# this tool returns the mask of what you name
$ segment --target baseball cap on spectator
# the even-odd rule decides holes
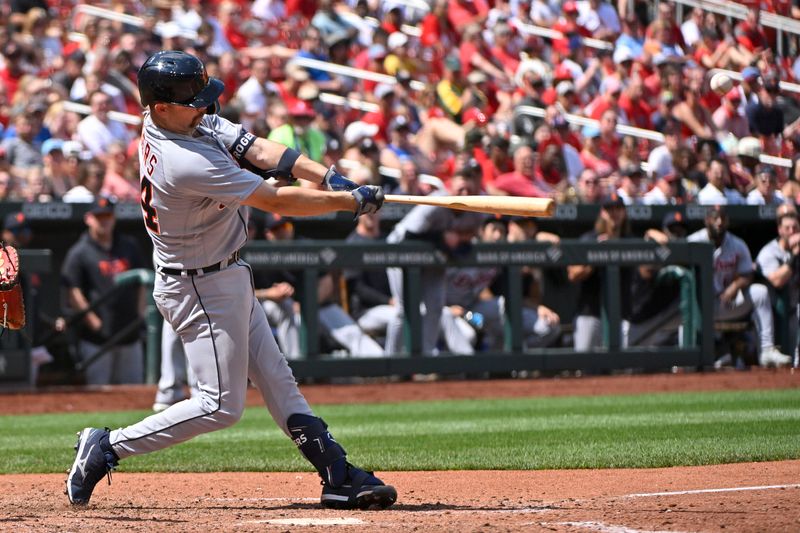
[[[288,109],[288,115],[296,117],[308,117],[313,118],[316,114],[313,108],[307,101],[298,99],[291,104]]]
[[[774,71],[770,71],[762,76],[763,85],[766,90],[774,92],[779,91],[780,87],[780,80],[778,75]]]
[[[670,62],[668,56],[660,52],[654,54],[652,59],[653,65],[657,67],[668,64]]]
[[[408,37],[403,33],[398,31],[390,34],[387,39],[387,45],[390,50],[396,49],[405,46],[408,42]]]
[[[49,155],[52,151],[57,150],[63,153],[64,140],[56,138],[50,138],[43,142],[41,149],[41,155]]]
[[[114,199],[111,197],[101,195],[97,196],[91,204],[88,212],[94,215],[112,214],[114,213],[115,203]]]
[[[571,92],[575,93],[575,88],[574,84],[570,81],[560,81],[556,86],[556,93],[559,95],[565,95]]]
[[[74,141],[70,140],[64,142],[62,146],[62,151],[65,157],[73,157],[83,159],[90,157],[91,153],[84,149],[83,145],[78,141]]]
[[[482,83],[488,81],[488,78],[485,73],[479,70],[473,70],[467,77],[467,81],[472,84],[477,84]]]
[[[408,118],[404,115],[398,115],[391,120],[388,127],[389,131],[393,131],[402,129],[409,130],[410,126]]]
[[[724,95],[724,98],[732,103],[737,103],[741,101],[741,94],[738,87],[734,87]]]
[[[767,175],[771,179],[777,179],[777,174],[773,166],[764,164],[759,164],[755,171],[755,175],[758,176],[763,175]]]
[[[748,66],[743,69],[741,73],[743,79],[747,81],[751,81],[758,78],[761,74],[759,68],[752,66]]]
[[[558,80],[572,80],[573,76],[572,72],[566,65],[560,64],[555,70],[553,74],[553,78],[554,84]]]
[[[754,159],[758,159],[762,153],[762,147],[759,139],[754,137],[744,137],[739,140],[737,147],[737,155],[741,157],[749,157]]]
[[[4,217],[3,229],[16,234],[26,230],[30,230],[30,227],[24,213],[20,212],[11,212]]]
[[[632,51],[629,47],[621,46],[616,48],[613,54],[613,60],[615,64],[619,64],[623,63],[627,61],[634,61],[635,57]]]
[[[466,124],[470,122],[474,122],[480,126],[485,125],[488,121],[486,116],[479,108],[473,107],[466,110],[462,116],[462,124]]]
[[[562,6],[562,8],[565,14],[568,13],[578,13],[578,10],[577,5],[574,1],[570,0],[567,0]]]
[[[678,211],[670,211],[665,214],[662,220],[662,228],[666,230],[671,227],[679,225],[686,228],[686,224],[684,215]]]
[[[634,164],[630,164],[621,169],[620,170],[620,175],[624,177],[637,177],[641,178],[644,174],[640,166]]]
[[[344,140],[347,145],[353,145],[359,142],[363,138],[370,138],[377,134],[380,128],[377,124],[368,123],[363,121],[356,121],[349,124],[344,131]]]
[[[348,44],[350,39],[349,34],[345,31],[336,31],[332,33],[325,36],[324,41],[328,48],[332,48],[340,43],[344,44]]]
[[[374,44],[369,47],[368,51],[368,55],[369,59],[382,59],[386,57],[387,53],[386,48],[381,44]]]
[[[591,125],[587,125],[582,128],[581,133],[584,138],[595,138],[600,136],[600,130],[598,126]]]
[[[377,85],[374,89],[374,93],[375,97],[381,100],[386,97],[395,93],[391,85],[382,83]]]
[[[403,69],[397,70],[396,77],[398,83],[402,84],[406,84],[412,81],[411,73],[407,70]]]
[[[292,223],[291,217],[283,216],[275,213],[267,212],[264,218],[264,226],[265,230],[272,230],[277,228],[283,225]]]
[[[445,67],[449,70],[454,71],[461,71],[462,66],[459,57],[454,55],[450,55],[445,58],[444,63]]]
[[[359,150],[362,154],[375,153],[379,150],[378,146],[375,142],[371,137],[367,137],[360,140],[359,146]]]
[[[601,206],[605,209],[616,207],[625,207],[625,204],[622,198],[615,192],[609,196],[605,199],[604,199]]]

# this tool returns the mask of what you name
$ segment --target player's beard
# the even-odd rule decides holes
[[[198,127],[202,120],[205,115],[205,113],[201,113],[191,121],[191,129],[195,129]]]

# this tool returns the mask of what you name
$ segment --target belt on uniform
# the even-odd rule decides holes
[[[227,258],[217,263],[197,269],[175,269],[158,266],[158,271],[171,275],[178,275],[184,277],[207,274],[208,273],[215,272],[225,268],[239,260],[240,255],[239,250],[237,250]]]

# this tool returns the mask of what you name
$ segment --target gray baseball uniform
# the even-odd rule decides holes
[[[244,409],[248,377],[258,387],[271,414],[279,426],[288,434],[286,420],[293,414],[313,414],[298,388],[290,368],[278,349],[263,310],[253,293],[250,267],[238,258],[237,252],[247,241],[247,209],[240,204],[262,183],[262,178],[239,167],[228,151],[241,132],[241,127],[215,115],[205,115],[194,137],[166,131],[156,126],[146,112],[140,148],[142,203],[146,228],[152,239],[157,267],[154,297],[159,310],[181,338],[191,368],[197,376],[199,395],[181,402],[138,423],[111,432],[110,442],[119,458],[155,451],[189,439],[199,434],[231,425],[239,419]],[[165,269],[183,271],[168,274]]]
[[[723,304],[718,298],[715,302],[714,317],[718,320],[733,320],[745,317],[750,314],[758,329],[762,351],[774,345],[772,309],[767,288],[763,284],[752,283],[739,292],[731,302]],[[720,246],[715,248],[713,253],[714,271],[713,282],[715,294],[718,297],[737,275],[748,275],[753,273],[754,266],[750,252],[743,240],[727,231]],[[689,242],[711,242],[707,230],[704,228],[686,237]]]
[[[457,211],[435,206],[417,205],[395,226],[387,238],[387,243],[397,243],[409,239],[433,239],[447,230],[468,230],[477,229],[486,215],[478,213]],[[429,355],[434,353],[441,328],[440,319],[445,300],[445,269],[438,267],[427,267],[422,269],[422,301],[424,314],[422,348],[423,353]],[[387,268],[387,274],[393,298],[397,307],[397,313],[388,327],[385,347],[387,354],[397,354],[402,352],[402,333],[404,316],[403,283],[402,269],[397,268]]]

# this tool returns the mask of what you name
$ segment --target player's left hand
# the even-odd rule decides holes
[[[360,186],[337,171],[335,165],[331,165],[324,177],[322,184],[325,189],[331,191],[354,191]]]
[[[369,214],[377,212],[384,202],[384,194],[381,186],[364,185],[350,191],[358,204],[358,208],[355,212],[356,219],[363,214]]]

